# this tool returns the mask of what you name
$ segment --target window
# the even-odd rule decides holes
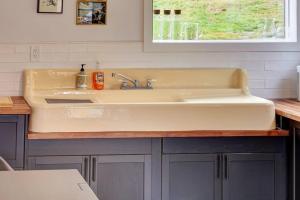
[[[145,14],[145,43],[150,42],[154,44],[187,44],[200,44],[219,43],[230,44],[273,43],[297,43],[297,4],[296,0],[153,0],[151,3],[151,20],[150,25],[151,29],[149,29],[149,23],[147,14]]]

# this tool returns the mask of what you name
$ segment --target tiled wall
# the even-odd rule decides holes
[[[158,68],[161,67],[165,68],[196,67],[243,67],[248,70],[250,88],[252,93],[259,96],[267,98],[287,98],[296,96],[296,65],[300,63],[300,52],[239,52],[217,53],[147,53],[143,52],[143,44],[140,42],[103,42],[101,43],[67,43],[25,44],[0,44],[0,95],[22,95],[22,74],[24,69],[29,68],[48,68],[71,67],[79,67],[80,63],[85,63],[92,67],[98,66],[107,68],[148,67]]]

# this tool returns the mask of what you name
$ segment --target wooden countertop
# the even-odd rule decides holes
[[[28,134],[28,139],[36,140],[43,139],[77,139],[100,138],[159,138],[163,137],[166,138],[170,137],[174,138],[201,137],[270,137],[287,136],[289,135],[288,131],[284,130],[257,131],[248,130],[244,131],[210,131],[201,130],[197,131],[169,131],[159,132],[161,131],[151,132],[144,131],[138,132],[86,132],[82,133],[78,132],[45,133],[32,133],[32,132]]]
[[[275,105],[276,113],[277,114],[279,115],[295,121],[300,122],[300,102],[299,102],[295,99],[277,99],[273,101]]]
[[[13,102],[13,105],[10,107],[0,107],[0,115],[10,115],[17,114],[15,115],[27,114],[31,114],[31,109],[29,105],[27,103],[23,97],[19,96],[12,96],[11,98]]]

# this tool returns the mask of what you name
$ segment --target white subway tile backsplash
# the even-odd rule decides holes
[[[88,52],[97,53],[127,53],[139,53],[143,52],[143,45],[142,43],[134,42],[104,42],[100,43],[88,43],[87,46],[87,50]]]
[[[12,45],[0,45],[0,54],[10,54],[8,53],[12,54],[16,52],[16,46]]]
[[[40,45],[40,52],[43,53],[69,53],[69,44],[44,44]]]
[[[23,94],[24,93],[20,90],[19,90],[13,91],[15,90],[8,90],[10,91],[6,90],[7,91],[1,90],[0,93],[1,96],[22,96]]]
[[[0,73],[0,83],[9,83],[10,86],[17,84],[16,83],[21,81],[22,76],[22,72],[18,72],[8,73],[5,72],[3,73],[4,72]],[[1,90],[1,86],[0,88]]]
[[[0,81],[0,87],[1,85],[0,90],[0,94],[2,90],[3,91],[16,91],[20,90],[19,81],[18,81],[15,83],[11,83],[11,81],[5,81],[7,82],[3,81]]]
[[[0,75],[1,73],[10,72],[21,72],[25,67],[29,65],[28,63],[3,63],[5,62],[1,63],[0,61]]]
[[[239,67],[241,67],[248,70],[259,70],[264,69],[265,65],[265,62],[263,61],[254,61],[256,60],[252,61],[246,60],[244,61],[236,61],[232,62],[232,66]]]
[[[265,81],[263,80],[249,80],[248,82],[250,90],[251,89],[261,89],[265,88]]]
[[[276,89],[250,89],[250,92],[254,95],[265,98],[270,99],[287,98],[295,98],[296,96],[296,91],[294,90]]]
[[[296,90],[296,80],[290,79],[286,80],[288,79],[269,79],[265,80],[265,88],[268,89],[291,89]]]
[[[87,46],[89,45],[82,43],[84,44],[80,43],[74,44],[76,43],[72,44],[70,44],[69,47],[69,52],[71,53],[75,53],[73,52],[77,53],[80,52],[82,53],[87,52],[87,48],[88,50]]]
[[[292,70],[296,70],[296,66],[300,64],[300,60],[295,60],[293,61],[267,61],[265,67],[266,70],[269,71],[281,71]]]
[[[17,44],[0,44],[0,85],[0,95],[21,95],[23,90],[22,82],[23,70],[31,68],[68,68],[79,67],[81,63],[85,63],[92,68],[96,67],[96,62],[100,62],[100,68],[218,68],[241,67],[248,71],[250,91],[255,95],[267,98],[288,98],[296,96],[296,81],[297,77],[295,65],[300,64],[300,52],[226,52],[160,53],[151,53],[143,51],[143,42],[70,42],[67,43]],[[32,48],[38,48],[39,52],[38,59],[32,60]]]
[[[297,77],[297,75],[296,70],[283,70],[279,71],[265,71],[265,78],[268,79],[296,79]]]
[[[15,49],[16,53],[30,53],[30,47],[32,46],[28,45],[16,45]]]
[[[92,62],[96,64],[97,60],[98,62],[97,55],[94,53],[83,53],[73,52],[69,54],[69,60],[67,61],[71,62],[75,62],[82,63]],[[101,60],[100,61],[101,63]]]
[[[250,80],[253,79],[265,79],[266,75],[265,76],[266,72],[262,69],[260,70],[247,70],[248,77]]]
[[[29,53],[8,53],[10,54],[4,53],[0,53],[0,63],[20,63],[29,62],[30,60],[30,58]]]
[[[49,63],[62,62],[69,62],[69,55],[70,57],[69,53],[44,53],[40,51],[39,60],[40,63],[44,63],[51,62]]]

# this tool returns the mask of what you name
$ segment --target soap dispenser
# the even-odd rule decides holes
[[[76,88],[79,89],[87,89],[87,80],[88,76],[85,71],[84,66],[85,68],[85,64],[82,64],[81,67],[81,69],[79,73],[77,74],[76,79]]]

